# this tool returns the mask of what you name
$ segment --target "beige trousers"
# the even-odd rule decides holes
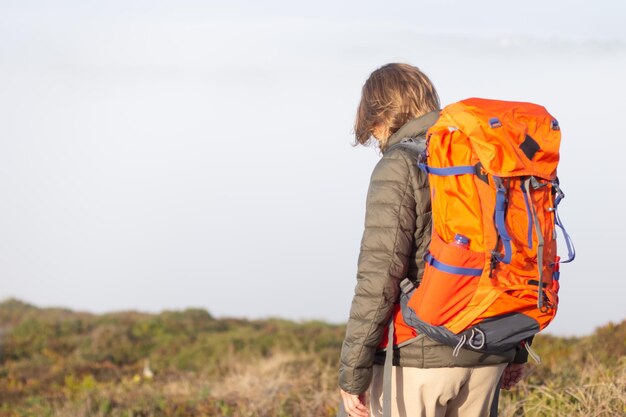
[[[402,367],[392,367],[392,417],[488,417],[496,386],[499,381],[506,364],[474,367],[436,368],[426,369]],[[375,365],[372,384],[370,390],[370,413],[372,417],[382,417],[383,403],[383,366]]]

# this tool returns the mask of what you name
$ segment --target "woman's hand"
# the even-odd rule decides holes
[[[345,411],[349,416],[354,417],[369,417],[369,409],[366,404],[365,394],[350,394],[340,389],[340,393],[343,401]]]
[[[510,363],[505,369],[501,379],[501,388],[508,390],[517,384],[523,377],[525,373],[525,368],[526,364],[516,364]]]

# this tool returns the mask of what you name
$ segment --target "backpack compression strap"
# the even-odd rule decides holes
[[[512,255],[511,238],[506,228],[505,221],[505,217],[507,205],[507,190],[501,178],[499,177],[493,176],[494,182],[496,186],[495,224],[498,233],[502,241],[504,250],[504,256],[500,255],[501,256],[496,255],[498,261],[508,264],[510,263]]]
[[[534,224],[538,242],[537,248],[538,284],[537,283],[538,289],[537,308],[544,313],[546,309],[543,304],[543,282],[542,278],[544,261],[543,260],[544,240],[535,206],[530,198],[531,183],[534,177],[529,177],[523,182],[524,186],[525,198],[527,197],[530,202],[529,206],[531,210],[533,222]]]
[[[418,163],[418,167],[425,172],[429,174],[440,176],[449,176],[467,174],[475,174],[476,166],[458,166],[439,168],[429,166],[422,162]]]

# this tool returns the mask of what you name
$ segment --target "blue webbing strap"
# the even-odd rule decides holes
[[[559,227],[562,231],[568,251],[568,259],[564,261],[559,261],[559,263],[569,263],[575,259],[575,249],[571,238],[565,229],[563,224],[558,213],[558,205],[564,197],[564,193],[562,191],[559,186],[558,181],[553,181],[552,184],[553,188],[556,192],[556,195],[554,203],[554,209],[555,225]]]
[[[504,257],[498,257],[498,261],[509,264],[512,256],[511,239],[506,229],[505,222],[506,202],[507,204],[506,190],[501,178],[493,176],[496,187],[496,196],[495,219],[496,228],[500,237],[501,237],[504,249]]]
[[[529,197],[527,189],[527,187],[525,187],[524,182],[521,182],[520,186],[524,196],[524,200],[527,212],[528,218],[528,248],[532,250],[532,231],[533,219],[530,206]]]
[[[482,276],[482,269],[476,268],[469,268],[453,266],[446,264],[435,259],[428,251],[424,258],[426,262],[437,269],[447,273],[459,275],[474,276]]]
[[[424,163],[418,163],[418,167],[425,172],[431,174],[439,176],[449,176],[467,174],[475,174],[475,166],[459,166],[447,167],[441,168],[431,167]]]
[[[557,209],[555,207],[555,224],[562,230],[568,251],[568,259],[564,261],[558,261],[561,263],[569,263],[575,259],[575,249],[571,238],[565,229],[559,216]]]

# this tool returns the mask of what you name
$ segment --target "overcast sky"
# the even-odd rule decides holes
[[[345,322],[352,296],[369,176],[379,156],[374,148],[352,147],[352,126],[361,86],[371,71],[388,62],[407,62],[421,67],[436,84],[444,105],[471,96],[538,102],[559,119],[563,136],[559,174],[566,197],[559,211],[579,251],[576,263],[562,267],[560,312],[548,331],[564,335],[589,333],[597,326],[625,319],[626,278],[620,264],[626,235],[624,183],[625,146],[623,99],[626,95],[626,5],[612,1],[525,1],[523,11],[511,3],[491,1],[387,2],[383,10],[380,2],[207,1],[0,1],[0,300],[12,296],[39,306],[60,306],[97,312],[131,309],[150,311],[202,306],[215,315],[256,318],[272,316]]]

